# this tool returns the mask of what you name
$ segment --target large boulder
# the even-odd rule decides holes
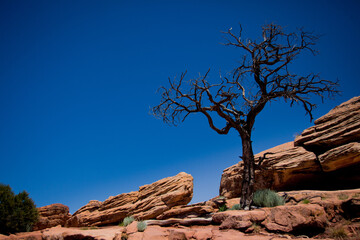
[[[272,208],[266,208],[249,211],[234,211],[218,212],[213,215],[213,222],[220,224],[220,229],[237,229],[242,231],[246,231],[254,225],[252,224],[258,224],[271,232],[281,232],[311,235],[324,231],[324,230],[327,225],[327,221],[326,214],[323,207],[315,204],[308,204],[304,205],[296,205],[280,206]]]
[[[86,226],[99,226],[119,223],[126,217],[131,215],[138,219],[142,219],[142,220],[155,218],[164,212],[175,206],[181,205],[185,205],[191,201],[193,193],[193,179],[191,175],[182,172],[175,176],[162,179],[154,183],[140,187],[139,191],[121,194],[114,197],[110,197],[103,202],[95,201],[91,201],[86,205],[75,212],[67,222],[67,226],[73,227]]]
[[[360,169],[360,97],[354,97],[348,101],[334,108],[327,114],[315,121],[315,126],[307,129],[293,142],[289,142],[264,151],[255,155],[255,160],[257,164],[260,159],[264,159],[255,172],[255,189],[269,188],[279,191],[310,189],[327,190],[360,188],[360,176],[358,173]],[[243,168],[243,162],[239,162],[223,171],[220,186],[220,195],[230,198],[240,197]]]
[[[70,218],[69,207],[66,206],[62,204],[51,204],[51,205],[40,207],[38,209],[39,214],[39,218],[38,222],[34,225],[34,230],[40,230],[42,229],[54,227],[59,225],[64,226],[67,220]]]
[[[314,121],[315,125],[303,131],[302,134],[295,139],[295,145],[305,147],[305,148],[314,152],[321,153],[327,150],[352,142],[360,142],[360,96],[351,99],[334,108],[325,115]]]

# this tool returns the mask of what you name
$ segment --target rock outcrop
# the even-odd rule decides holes
[[[272,208],[266,208],[249,211],[230,211],[215,213],[213,217],[213,221],[220,224],[220,229],[238,229],[246,232],[255,224],[257,224],[264,227],[267,231],[272,232],[301,233],[307,235],[311,235],[315,233],[323,232],[327,224],[326,214],[323,207],[315,204],[309,204],[305,205],[300,205],[280,206]]]
[[[88,204],[76,211],[68,221],[66,225],[71,227],[90,226],[100,226],[119,223],[126,217],[131,215],[138,219],[153,219],[175,206],[181,205],[185,205],[191,201],[193,193],[193,179],[191,175],[182,172],[175,176],[162,179],[154,183],[140,187],[139,191],[121,194],[114,197],[110,197],[103,202],[97,201],[90,201]]]
[[[260,167],[256,170],[255,189],[268,188],[280,191],[307,189],[332,190],[333,189],[356,188],[360,187],[360,176],[358,173],[360,169],[360,97],[354,97],[348,101],[334,108],[327,114],[321,117],[315,121],[315,126],[308,128],[293,142],[289,142],[264,151],[255,155],[256,162],[261,158],[265,157]],[[239,162],[223,171],[220,186],[220,195],[230,198],[234,198],[240,196],[243,168],[243,163]]]
[[[360,138],[360,96],[351,99],[334,108],[325,115],[314,121],[315,125],[303,131],[301,135],[296,138],[294,142],[296,146],[303,146],[308,150],[314,152],[324,152],[330,149],[352,142],[359,142]]]
[[[54,227],[59,225],[64,226],[67,220],[70,218],[69,207],[66,206],[62,204],[52,204],[50,205],[38,208],[39,216],[39,220],[34,227],[34,230],[40,230],[42,229]]]
[[[148,226],[144,232],[130,231],[123,227],[113,226],[111,227],[106,227],[90,229],[79,229],[71,228],[55,227],[41,231],[26,233],[20,233],[8,236],[0,235],[0,240],[77,240],[81,239],[90,240],[121,240],[125,239],[132,240],[203,240],[209,239],[216,240],[280,240],[285,238],[279,237],[274,233],[248,234],[232,229],[220,230],[218,226],[195,226],[187,228],[166,227],[154,226]],[[286,239],[306,240],[310,240],[314,238],[291,237],[289,234]]]

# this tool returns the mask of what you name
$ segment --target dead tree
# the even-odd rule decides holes
[[[231,29],[224,33],[226,41],[225,46],[232,46],[241,50],[243,54],[240,64],[232,71],[224,77],[220,77],[218,83],[211,83],[208,79],[210,68],[206,74],[198,78],[185,81],[186,72],[182,73],[179,79],[169,79],[169,86],[160,88],[161,96],[160,104],[152,108],[152,114],[167,123],[175,125],[185,120],[190,114],[197,113],[203,114],[207,120],[210,127],[219,134],[227,134],[231,129],[235,129],[240,135],[242,142],[242,158],[244,165],[240,205],[242,209],[247,209],[251,206],[254,189],[255,173],[255,164],[251,137],[256,116],[262,111],[268,102],[277,99],[282,98],[292,106],[295,103],[302,105],[306,113],[313,119],[312,112],[316,104],[310,101],[311,96],[316,95],[323,99],[337,93],[338,82],[321,79],[319,75],[313,73],[303,76],[292,73],[288,67],[302,52],[307,51],[315,55],[317,53],[313,48],[319,36],[301,29],[294,32],[286,33],[281,26],[274,24],[263,25],[261,38],[257,41],[242,38],[242,30],[241,26],[238,34],[234,34]],[[220,127],[215,125],[214,120],[215,115],[224,120],[224,125]]]

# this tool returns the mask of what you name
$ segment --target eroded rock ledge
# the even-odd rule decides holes
[[[138,219],[146,220],[147,219],[155,218],[175,206],[181,205],[185,205],[191,201],[193,194],[193,177],[186,173],[182,172],[175,176],[162,179],[154,183],[140,187],[139,191],[127,193],[125,193],[109,198],[103,202],[97,201],[91,201],[73,214],[69,220],[67,220],[66,226],[70,227],[93,226],[100,226],[119,223],[126,217],[131,215]]]
[[[269,188],[279,191],[310,189],[328,190],[360,188],[360,176],[358,173],[360,169],[360,97],[354,97],[348,101],[334,108],[330,112],[316,120],[314,126],[307,129],[293,142],[289,142],[264,151],[255,155],[255,159],[259,159],[266,154],[266,158],[261,165],[256,171],[256,189]],[[243,166],[242,162],[223,170],[220,187],[220,195],[231,198],[240,196]]]

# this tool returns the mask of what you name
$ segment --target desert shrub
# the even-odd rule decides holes
[[[125,226],[125,227],[129,225],[130,224],[135,220],[133,216],[127,216],[129,217],[125,217],[123,221],[123,226]]]
[[[229,209],[227,208],[226,204],[224,204],[219,207],[219,212],[223,212]]]
[[[265,189],[261,190],[257,190],[254,194],[253,199],[254,206],[255,205],[259,207],[273,207],[281,205],[284,205],[285,201],[284,198],[283,198],[276,193],[276,192],[269,189]]]
[[[146,230],[145,229],[147,228],[147,223],[144,221],[139,221],[137,224],[137,225],[138,232],[142,232]]]
[[[338,197],[339,200],[345,200],[349,198],[349,196],[345,194],[339,194]]]
[[[235,204],[229,209],[232,210],[240,210],[240,204]]]
[[[309,204],[310,202],[310,200],[308,199],[303,199],[302,202],[304,204]]]
[[[356,193],[352,196],[355,198],[356,198],[360,197],[360,193]]]
[[[330,236],[335,239],[346,239],[348,236],[344,228],[345,227],[336,227],[338,228],[330,229]]]
[[[19,194],[15,195],[9,185],[0,184],[0,234],[9,234],[13,233],[31,231],[33,226],[38,220],[38,212],[34,203],[26,191],[20,192]]]
[[[257,223],[253,223],[252,225],[253,231],[253,233],[260,233],[261,229],[261,228]]]

